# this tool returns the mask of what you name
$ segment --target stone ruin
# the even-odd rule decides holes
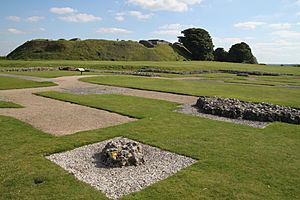
[[[196,105],[197,109],[201,112],[208,114],[216,115],[229,118],[238,119],[242,119],[256,121],[268,122],[272,122],[276,121],[289,123],[294,124],[300,124],[300,109],[297,109],[289,107],[270,104],[268,103],[256,103],[241,101],[237,99],[226,98],[212,97],[207,97],[203,96],[198,99]]]
[[[128,139],[119,139],[121,140],[113,141],[107,143],[100,153],[101,157],[101,161],[105,166],[110,167],[119,167],[132,166],[136,166],[141,165],[145,163],[142,147],[139,143],[127,140]]]

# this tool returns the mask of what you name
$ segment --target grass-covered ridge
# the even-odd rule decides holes
[[[43,87],[55,86],[57,84],[55,84],[51,82],[39,82],[28,80],[21,79],[12,77],[1,77],[0,75],[0,90],[17,89],[26,88]]]
[[[182,60],[185,59],[176,52],[169,44],[163,44],[159,45],[154,48],[147,48],[138,42],[130,41],[120,41],[98,40],[69,41],[65,40],[51,41],[53,40],[33,40],[25,43],[17,48],[6,57],[9,59],[38,60],[42,59],[43,60],[103,60],[126,61],[173,61]]]
[[[157,100],[116,95],[78,95],[54,92],[48,92],[41,95],[53,98],[121,113],[127,115],[134,116],[141,119],[135,122],[113,127],[80,133],[59,138],[53,137],[34,129],[30,126],[14,119],[6,117],[0,117],[0,147],[3,154],[0,158],[0,189],[3,199],[29,199],[33,196],[38,199],[106,199],[103,195],[87,185],[79,181],[56,165],[47,160],[43,156],[57,152],[61,152],[87,144],[93,143],[118,136],[123,136],[167,150],[192,157],[198,160],[196,164],[163,181],[157,183],[140,192],[129,195],[123,199],[277,199],[299,199],[300,180],[298,174],[299,168],[300,142],[300,126],[280,123],[275,123],[264,129],[257,129],[246,126],[199,118],[173,112],[177,104]],[[45,182],[36,185],[33,180],[40,178]]]

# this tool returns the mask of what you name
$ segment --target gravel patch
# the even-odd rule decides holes
[[[116,199],[123,197],[123,196],[133,192],[137,192],[147,187],[176,173],[180,170],[189,166],[196,162],[194,159],[166,151],[164,151],[158,148],[143,144],[141,144],[144,152],[145,165],[133,166],[118,168],[109,168],[102,164],[100,160],[100,154],[99,154],[108,142],[122,139],[118,137],[111,140],[108,140],[93,144],[80,147],[70,151],[55,154],[45,157],[55,163],[74,175],[79,180],[89,184],[102,192],[109,198]],[[128,140],[133,142],[133,140]]]
[[[80,87],[62,88],[62,92],[65,92],[75,94],[87,95],[90,94],[121,94],[125,92],[126,90],[127,89],[113,87],[105,86],[98,85],[100,86],[90,87],[80,88]]]
[[[265,128],[271,123],[264,122],[254,121],[238,119],[234,119],[208,114],[203,113],[199,112],[197,108],[190,104],[187,104],[180,106],[181,107],[177,110],[175,111],[177,112],[189,115],[207,118],[210,119],[219,121],[230,122],[232,123],[246,125],[255,128]]]

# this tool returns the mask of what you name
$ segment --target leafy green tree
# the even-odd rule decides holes
[[[206,30],[199,28],[192,28],[182,31],[182,33],[185,36],[179,37],[179,42],[183,44],[192,54],[193,59],[196,60],[213,60],[213,47],[214,47],[211,36],[210,35]]]
[[[225,48],[217,48],[214,52],[214,59],[215,61],[226,62],[228,61],[228,52],[223,49]]]
[[[256,59],[253,55],[251,49],[249,45],[243,42],[241,43],[239,43],[232,46],[229,51],[228,56],[230,62],[244,63],[257,64],[257,60]]]

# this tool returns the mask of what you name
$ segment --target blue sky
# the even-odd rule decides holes
[[[113,39],[136,40],[157,38],[175,42],[181,31],[190,27],[199,27],[208,30],[213,38],[215,47],[223,47],[228,50],[232,44],[243,41],[247,42],[252,48],[253,52],[261,63],[300,63],[300,0],[254,0],[250,1],[242,0],[42,0],[28,0],[24,1],[16,0],[1,0],[0,17],[0,55],[5,55],[19,45],[28,40],[39,38],[56,39],[64,38],[68,39],[78,37],[84,39]]]

